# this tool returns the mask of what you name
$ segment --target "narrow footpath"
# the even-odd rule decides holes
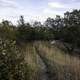
[[[38,57],[38,61],[41,67],[41,70],[39,78],[40,76],[40,80],[51,80],[49,78],[48,65],[42,56],[37,48],[35,47],[36,52]]]

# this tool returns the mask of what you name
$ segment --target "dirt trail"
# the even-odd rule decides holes
[[[35,48],[36,50],[37,55],[38,59],[37,58],[39,65],[40,63],[40,67],[41,69],[39,77],[40,77],[40,80],[49,80],[49,76],[47,64],[44,60],[42,56],[41,57],[40,53],[37,48]]]

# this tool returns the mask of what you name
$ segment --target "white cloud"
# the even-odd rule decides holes
[[[77,0],[67,0],[67,3],[65,3],[65,2],[63,3],[64,0],[60,0],[58,1],[58,0],[55,1],[48,1],[48,8],[53,8],[53,9],[55,8],[55,9],[58,9],[59,10],[59,9],[61,10],[61,9],[64,9],[66,11],[66,10],[70,10],[70,9],[80,9],[80,2],[78,2]],[[60,2],[61,1],[61,2]]]
[[[43,13],[53,13],[53,11],[47,8],[43,10]]]
[[[23,1],[26,1],[24,2],[22,3],[23,2],[20,0],[21,1],[17,0],[19,1],[15,0],[0,0],[0,20],[3,19],[11,20],[14,24],[17,20],[18,20],[20,15],[24,15],[26,21],[34,20],[38,20],[42,22],[46,20],[47,17],[55,17],[55,15],[59,15],[63,16],[64,12],[69,11],[70,11],[75,8],[79,9],[80,7],[80,2],[76,2],[76,0],[46,0],[47,1],[44,5],[40,6],[35,5],[31,4],[33,2],[27,2],[30,1],[31,0],[26,0],[27,1],[24,0]],[[40,7],[44,7],[42,8],[40,10]],[[70,2],[72,1],[72,3]],[[26,4],[24,4],[25,3],[26,2]],[[37,6],[37,10],[36,8]]]
[[[18,7],[18,5],[15,0],[14,1],[12,0],[0,0],[0,7],[3,8],[7,7],[6,8],[8,7],[9,8],[14,8]]]
[[[54,8],[63,8],[64,6],[64,5],[57,2],[49,2],[48,5],[49,7]]]
[[[46,16],[55,18],[57,14],[58,15],[63,16],[63,13],[65,12],[61,11],[55,10],[48,8],[47,8],[43,10],[44,15],[46,15]]]
[[[72,2],[71,4],[70,0],[66,1],[68,2],[66,4],[64,0],[56,0],[52,1],[54,0],[49,0],[47,6],[48,7],[44,9],[43,12],[44,13],[48,15],[59,15],[63,16],[66,11],[72,11],[74,9],[80,9],[80,2],[78,2],[75,0],[71,0]]]

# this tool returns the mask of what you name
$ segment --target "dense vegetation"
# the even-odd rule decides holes
[[[78,51],[80,48],[80,10],[73,10],[72,12],[68,12],[64,13],[64,17],[60,17],[58,14],[55,19],[53,18],[49,18],[43,23],[45,24],[41,24],[41,22],[37,22],[37,21],[32,24],[28,23],[26,23],[23,16],[21,16],[18,22],[18,25],[13,25],[10,21],[4,20],[0,23],[0,80],[29,80],[29,76],[27,75],[31,72],[29,72],[29,68],[27,64],[26,62],[25,64],[24,55],[25,55],[22,50],[23,45],[21,44],[27,44],[28,42],[32,42],[37,40],[37,41],[41,40],[45,41],[58,40],[63,43],[65,47],[70,54],[74,52],[76,48]]]
[[[19,43],[20,42],[24,42],[36,40],[54,40],[52,39],[63,41],[61,42],[65,42],[69,44],[70,44],[71,51],[72,50],[74,50],[74,48],[79,48],[80,46],[80,10],[73,10],[72,12],[68,12],[64,13],[64,17],[60,17],[58,14],[55,19],[51,18],[49,18],[43,23],[45,24],[41,24],[41,22],[37,22],[37,21],[32,24],[28,23],[25,23],[24,18],[25,17],[21,16],[19,22],[18,20],[18,25],[15,26],[10,22],[6,20],[2,21],[2,23],[0,25],[0,36],[4,38],[7,38],[15,40]]]

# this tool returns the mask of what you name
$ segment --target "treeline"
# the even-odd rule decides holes
[[[72,51],[76,46],[76,48],[78,47],[79,49],[80,45],[80,10],[73,10],[72,12],[68,12],[64,13],[64,17],[62,17],[58,15],[57,14],[56,18],[47,18],[47,20],[43,23],[45,24],[41,24],[41,22],[37,22],[37,21],[32,24],[28,23],[26,23],[23,16],[22,15],[18,21],[18,25],[14,26],[16,25],[14,25],[10,22],[6,20],[2,21],[2,23],[0,23],[0,35],[1,37],[11,39],[16,40],[16,41],[18,44],[22,42],[24,42],[36,40],[59,40],[66,43],[70,44],[71,47],[70,47]]]

